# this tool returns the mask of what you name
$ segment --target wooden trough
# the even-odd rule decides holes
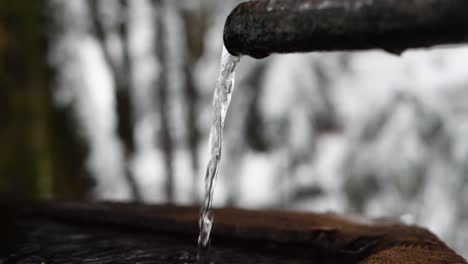
[[[152,206],[132,204],[100,203],[48,203],[38,205],[2,206],[2,212],[10,212],[0,219],[0,264],[21,263],[101,263],[197,263],[196,254],[198,207]],[[271,211],[250,211],[235,209],[220,209],[215,211],[215,223],[208,263],[419,263],[423,264],[456,263],[467,263],[464,259],[449,248],[433,234],[423,228],[396,223],[367,221],[330,214],[299,213]]]

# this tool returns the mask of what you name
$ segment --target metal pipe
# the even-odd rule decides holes
[[[224,31],[224,41],[229,52],[235,55],[247,55],[257,58],[263,58],[273,53],[283,53],[300,52],[381,49],[400,55],[405,49],[428,47],[446,44],[456,44],[468,42],[468,0],[257,0],[243,3],[237,6],[227,18]]]

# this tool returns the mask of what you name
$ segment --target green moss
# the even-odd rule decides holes
[[[0,140],[2,148],[0,148],[0,191],[17,193],[19,195],[34,198],[49,198],[52,194],[52,186],[50,164],[50,154],[48,141],[49,129],[48,119],[47,72],[46,51],[43,31],[42,14],[44,1],[38,1],[16,0],[17,1],[0,1],[0,26],[2,35],[0,49],[0,84],[5,102],[0,107],[2,114],[0,130]]]

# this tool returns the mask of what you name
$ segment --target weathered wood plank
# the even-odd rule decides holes
[[[295,213],[272,211],[250,211],[235,209],[220,209],[215,212],[215,226],[213,232],[213,248],[210,255],[215,263],[308,263],[312,260],[316,263],[450,263],[467,263],[428,230],[413,226],[407,226],[397,223],[386,223],[360,220],[329,214]],[[24,259],[42,259],[50,263],[133,263],[137,259],[143,263],[195,263],[198,208],[188,207],[132,205],[126,204],[113,204],[53,203],[29,208],[23,207],[20,213],[14,217],[15,227],[9,227],[9,241],[16,241],[10,248],[10,253],[2,255],[5,261],[17,258],[19,262],[3,262],[0,252],[0,263],[27,263]],[[9,225],[2,223],[3,228]]]

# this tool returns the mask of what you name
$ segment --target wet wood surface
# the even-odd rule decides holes
[[[234,9],[227,19],[224,31],[224,41],[227,48],[233,55],[247,55],[257,58],[262,58],[274,53],[308,52],[317,51],[338,51],[382,49],[398,55],[407,49],[429,47],[446,44],[468,43],[468,1],[464,0],[356,0],[257,0],[243,3]]]
[[[150,206],[131,204],[99,203],[48,203],[39,205],[10,206],[8,217],[4,217],[0,220],[2,237],[0,243],[0,264],[10,263],[196,263],[196,247],[198,207]],[[467,263],[464,259],[450,249],[434,235],[425,229],[392,222],[371,221],[331,214],[296,213],[273,211],[250,211],[235,209],[220,209],[215,211],[215,223],[213,233],[211,254],[213,263],[312,263],[420,263]]]

